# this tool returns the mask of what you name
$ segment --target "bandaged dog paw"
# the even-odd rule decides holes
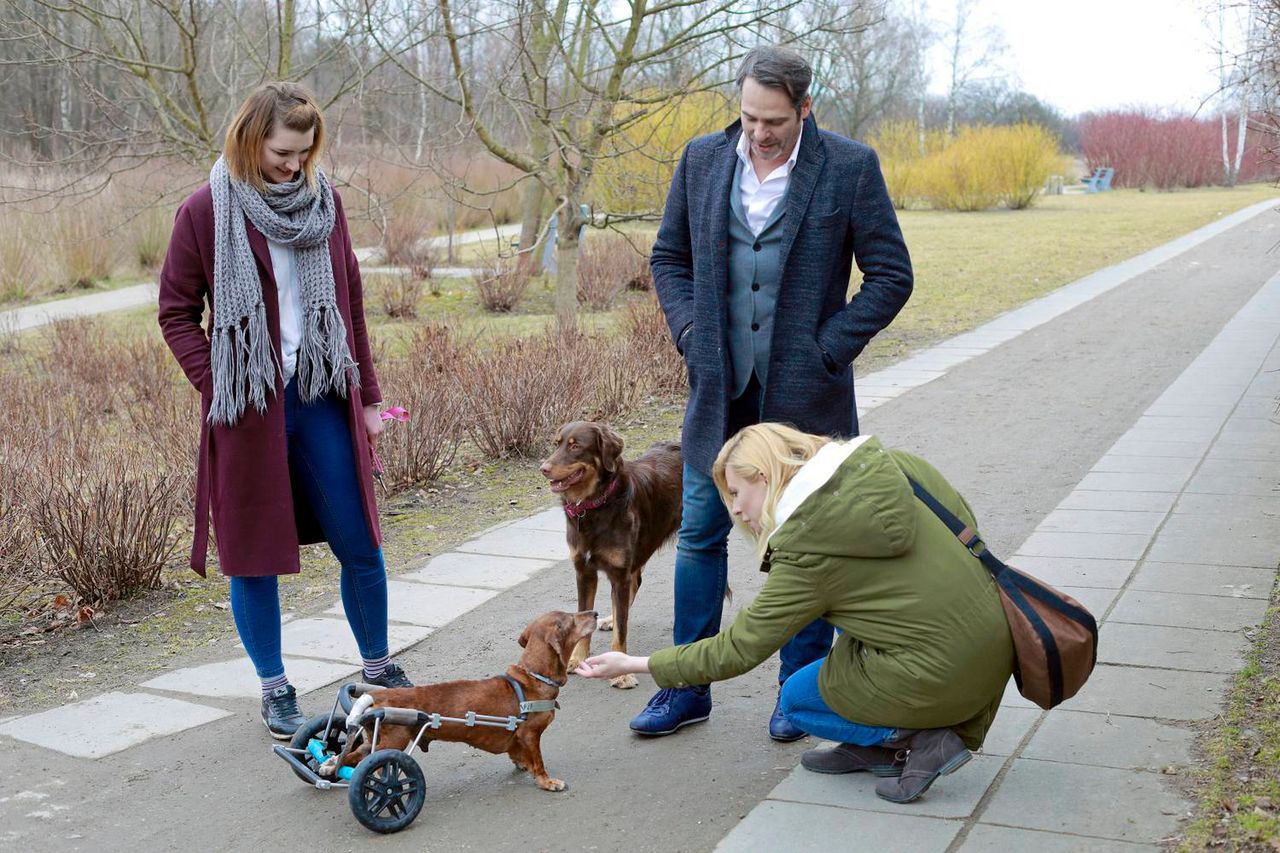
[[[597,625],[597,630],[602,631],[613,631],[615,619],[613,615],[611,615],[600,620]]]
[[[319,765],[317,771],[318,775],[324,778],[332,778],[336,775],[338,767],[338,760],[336,756],[332,756]]]

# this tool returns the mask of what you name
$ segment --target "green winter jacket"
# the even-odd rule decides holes
[[[661,687],[683,686],[728,679],[754,669],[813,619],[823,617],[842,631],[820,670],[819,689],[828,706],[847,719],[860,724],[913,729],[952,727],[971,750],[980,747],[998,707],[1014,661],[1011,637],[995,585],[987,570],[913,494],[905,474],[912,476],[969,526],[978,528],[969,506],[929,463],[902,451],[886,451],[876,439],[865,437],[826,446],[796,474],[778,502],[778,524],[770,539],[764,569],[770,574],[756,599],[718,636],[655,653],[649,659],[650,672]]]

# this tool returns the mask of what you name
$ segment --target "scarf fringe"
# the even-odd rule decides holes
[[[217,329],[211,342],[211,367],[214,389],[208,417],[209,424],[230,425],[239,420],[250,401],[260,414],[265,412],[268,390],[274,393],[277,369],[269,336],[265,306],[260,302],[242,325]]]
[[[303,334],[298,353],[296,370],[300,400],[310,402],[332,391],[345,399],[348,395],[348,385],[355,388],[360,386],[358,365],[350,356],[346,341],[345,322],[335,306],[310,306],[305,313]]]

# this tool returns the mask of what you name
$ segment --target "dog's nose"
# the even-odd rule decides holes
[[[592,618],[598,619],[598,612],[593,610],[594,611],[590,611],[590,616],[591,614]]]
[[[549,463],[544,462],[540,465],[539,469],[543,476],[546,477],[550,476],[550,471],[551,467]]]

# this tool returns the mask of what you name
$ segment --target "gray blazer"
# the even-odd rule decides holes
[[[775,315],[762,420],[789,423],[809,433],[846,437],[857,434],[852,362],[875,334],[888,325],[909,298],[913,284],[911,262],[873,149],[819,128],[812,116],[807,119],[786,196],[781,253],[782,280]],[[673,337],[688,366],[690,391],[682,438],[685,463],[708,475],[726,435],[731,369],[727,344],[728,224],[740,121],[723,131],[698,138],[687,145],[673,180],[651,258],[655,287]],[[847,296],[854,259],[864,280],[851,301]]]

